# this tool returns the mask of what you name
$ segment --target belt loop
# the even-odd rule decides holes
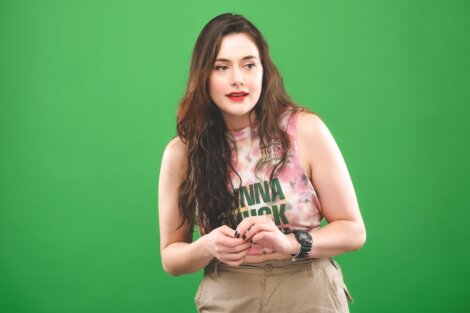
[[[220,262],[216,261],[214,263],[214,273],[216,277],[218,277],[219,263]]]
[[[310,260],[310,266],[311,264],[310,269],[310,273],[309,273],[312,278],[314,276],[315,266],[315,262],[312,261],[314,260]]]

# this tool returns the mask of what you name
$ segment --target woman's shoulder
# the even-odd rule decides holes
[[[163,162],[179,166],[179,165],[183,164],[186,160],[186,143],[183,142],[179,136],[176,136],[176,137],[169,141],[169,142],[166,146],[163,155]]]
[[[297,128],[298,136],[309,139],[313,139],[319,136],[325,135],[325,131],[328,131],[327,127],[322,119],[317,113],[304,109],[300,109],[297,114]]]
[[[295,106],[297,107],[292,107],[285,111],[281,119],[281,120],[285,121],[283,123],[288,125],[289,132],[296,133],[296,138],[303,137],[314,137],[320,135],[326,128],[325,124],[320,116],[316,113],[312,111],[307,108],[300,106]]]
[[[169,150],[174,151],[172,150],[180,151],[184,151],[186,148],[186,143],[184,143],[182,139],[178,136],[176,136],[170,140],[166,146],[165,150]]]
[[[296,112],[298,117],[297,118],[299,126],[308,127],[316,127],[320,126],[324,123],[321,117],[316,113],[312,111],[302,108]]]

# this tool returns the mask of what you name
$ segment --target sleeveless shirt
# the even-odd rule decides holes
[[[232,214],[235,214],[238,222],[249,216],[267,215],[271,217],[280,230],[286,233],[296,229],[300,229],[309,231],[320,227],[322,216],[320,202],[316,192],[299,158],[299,149],[297,139],[297,119],[300,111],[284,115],[281,121],[281,125],[287,133],[290,141],[290,149],[288,150],[286,163],[278,173],[270,179],[272,168],[280,159],[282,154],[282,145],[274,140],[265,146],[260,146],[260,141],[256,127],[247,127],[231,133],[235,146],[232,146],[232,166],[235,171],[231,170],[231,185],[229,189],[235,196],[236,201],[232,204]],[[254,243],[248,255],[256,255],[274,252]],[[256,168],[261,159],[263,166]]]

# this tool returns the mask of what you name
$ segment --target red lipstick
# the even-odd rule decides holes
[[[232,92],[226,95],[227,97],[233,101],[235,101],[240,102],[244,100],[248,94],[247,92],[241,91],[239,92]]]

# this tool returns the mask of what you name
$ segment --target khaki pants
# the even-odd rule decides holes
[[[213,260],[205,269],[204,277],[200,284],[195,297],[195,301],[198,311],[202,313],[227,312],[239,312],[243,313],[264,312],[300,313],[305,312],[313,313],[328,312],[349,312],[347,301],[354,302],[344,283],[341,270],[337,262],[329,258],[327,259],[302,259],[295,262],[288,260],[272,260],[256,264],[243,265],[239,267],[233,267]]]

